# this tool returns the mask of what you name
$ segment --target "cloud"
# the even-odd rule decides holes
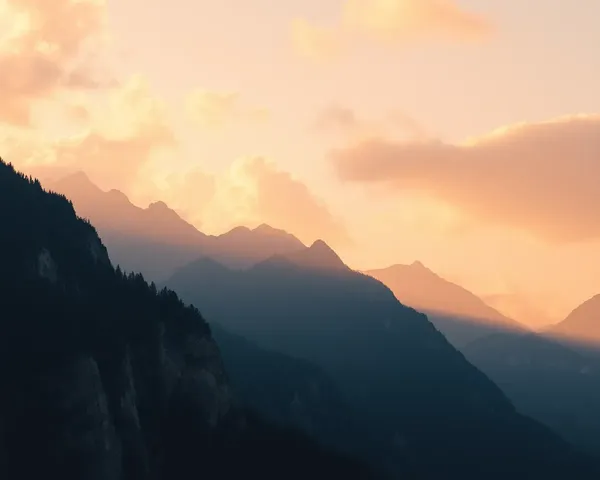
[[[286,230],[298,236],[303,242],[310,243],[320,237],[333,245],[342,245],[350,241],[344,225],[330,211],[323,201],[316,197],[303,182],[295,178],[291,174],[280,169],[272,162],[262,158],[241,158],[234,162],[228,171],[217,179],[215,194],[207,210],[203,223],[213,231],[224,231],[233,226],[242,224],[253,226],[264,223]]]
[[[27,127],[31,122],[31,109],[35,101],[46,98],[68,89],[86,89],[103,87],[106,83],[99,79],[89,64],[94,46],[98,46],[102,39],[105,16],[105,4],[98,0],[0,0],[0,14],[5,23],[4,35],[0,38],[0,120]]]
[[[469,41],[478,40],[491,32],[491,26],[487,20],[481,16],[462,9],[452,0],[345,0],[340,16],[335,24],[329,27],[315,26],[304,20],[296,20],[292,26],[292,40],[297,53],[306,57],[320,60],[336,58],[356,44],[356,40],[365,40],[387,45],[404,46],[416,41],[424,41],[430,39],[460,41]]]
[[[148,86],[142,77],[133,77],[120,87],[111,91],[108,101],[103,102],[103,107],[90,110],[86,106],[78,105],[78,115],[83,115],[85,119],[93,118],[93,125],[77,135],[49,142],[29,137],[30,144],[27,148],[22,139],[13,146],[12,151],[20,153],[15,163],[21,163],[29,171],[35,171],[41,164],[47,170],[56,169],[61,172],[83,170],[102,188],[115,188],[127,191],[136,178],[141,169],[160,151],[174,148],[177,144],[175,136],[169,124],[163,104],[152,96]],[[36,158],[26,155],[27,151],[36,153]]]
[[[324,131],[340,131],[345,132],[354,130],[363,123],[359,120],[354,110],[350,108],[338,105],[332,105],[319,113],[315,123],[315,128]]]
[[[186,99],[186,107],[188,114],[192,120],[196,121],[201,127],[209,129],[220,129],[238,120],[254,123],[261,123],[267,121],[269,117],[269,113],[267,109],[260,107],[250,107],[246,105],[241,101],[239,93],[235,92],[219,92],[199,89],[190,93]]]
[[[327,61],[339,57],[343,52],[346,46],[346,40],[342,37],[338,35],[336,30],[332,28],[322,27],[313,25],[303,19],[296,19],[292,24],[292,42],[295,50],[298,54],[317,61]]]
[[[332,152],[331,157],[340,178],[345,181],[385,185],[397,191],[415,190],[426,193],[459,208],[462,212],[482,221],[499,223],[529,231],[546,240],[566,242],[600,237],[600,191],[597,180],[600,176],[600,115],[577,115],[536,123],[526,123],[503,128],[482,137],[473,139],[463,144],[451,144],[438,141],[396,142],[376,137]]]
[[[343,22],[351,29],[383,41],[397,43],[403,43],[427,37],[437,37],[455,40],[467,40],[478,39],[489,32],[490,26],[488,22],[480,16],[462,9],[451,0],[346,0],[343,12]]]
[[[164,179],[164,186],[158,190],[151,192],[152,197],[151,201],[159,199],[165,202],[180,215],[199,229],[203,228],[205,215],[208,208],[216,193],[216,177],[197,168],[187,171],[169,173]]]

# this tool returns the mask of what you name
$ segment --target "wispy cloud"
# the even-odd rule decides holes
[[[336,134],[347,140],[354,140],[376,136],[384,136],[388,138],[423,139],[428,135],[424,127],[414,118],[398,109],[389,111],[383,118],[371,119],[360,116],[354,109],[338,104],[333,104],[320,111],[312,126],[314,131],[324,134]]]
[[[296,20],[292,26],[292,34],[293,44],[299,54],[309,58],[321,60],[337,58],[349,50],[361,40],[391,46],[405,46],[416,41],[436,40],[459,41],[475,41],[485,37],[493,30],[489,21],[482,16],[463,9],[451,0],[345,0],[337,22],[330,26],[320,26],[314,25],[305,20]]]
[[[234,122],[241,121],[247,123],[263,123],[269,119],[269,111],[263,107],[250,106],[245,103],[238,92],[222,92],[199,89],[190,93],[186,99],[186,109],[190,118],[203,128],[212,129],[218,129],[226,127]]]

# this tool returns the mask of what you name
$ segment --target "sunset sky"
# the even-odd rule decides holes
[[[322,237],[355,269],[369,269],[419,260],[437,273],[481,295],[501,294],[528,303],[550,319],[558,319],[600,290],[600,33],[598,0],[279,0],[0,0],[0,155],[20,167],[52,176],[83,169],[102,189],[119,188],[140,206],[162,199],[206,233],[221,233],[236,225],[267,223],[294,233],[306,243]]]

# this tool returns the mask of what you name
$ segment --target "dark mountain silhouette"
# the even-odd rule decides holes
[[[508,396],[520,412],[530,416],[549,426],[575,444],[600,456],[600,362],[571,350],[560,344],[536,334],[495,334],[477,340],[466,346],[463,350],[467,359],[489,376]]]
[[[575,475],[581,478],[595,478],[596,466],[547,428],[517,413],[500,389],[456,351],[422,314],[399,303],[390,290],[372,277],[337,267],[332,269],[297,261],[297,257],[334,259],[322,243],[288,259],[277,255],[245,271],[234,271],[205,260],[195,262],[179,270],[167,283],[187,300],[201,304],[206,315],[262,347],[307,360],[322,367],[336,382],[345,398],[369,427],[370,445],[379,451],[385,468],[396,473],[407,464],[423,478],[558,478]]]
[[[482,299],[460,286],[450,282],[439,276],[419,262],[415,262],[411,265],[396,265],[385,269],[371,270],[365,273],[377,279],[389,287],[398,299],[403,303],[427,314],[430,320],[446,337],[455,347],[460,348],[478,338],[484,337],[492,333],[509,332],[526,332],[526,327],[507,317],[485,303]]]
[[[3,382],[0,392],[0,479],[56,478],[77,480],[231,478],[246,475],[268,478],[371,478],[371,473],[358,463],[322,450],[304,434],[272,425],[240,408],[233,396],[217,345],[207,324],[196,308],[184,306],[175,293],[165,289],[159,291],[139,274],[126,275],[112,267],[107,251],[89,222],[77,218],[72,204],[63,196],[45,192],[38,182],[18,174],[8,165],[0,161],[0,251],[2,267],[0,278],[0,372]]]
[[[306,248],[294,235],[263,224],[253,230],[241,226],[219,236],[208,236],[199,231],[162,202],[157,202],[144,209],[133,205],[123,193],[115,190],[104,192],[91,182],[84,173],[78,172],[57,180],[49,181],[45,186],[68,197],[73,203],[78,215],[93,222],[110,252],[112,261],[127,271],[135,271],[154,281],[164,280],[178,268],[202,256],[211,257],[232,268],[247,268],[276,254],[285,254]]]

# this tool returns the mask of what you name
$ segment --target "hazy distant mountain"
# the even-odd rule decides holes
[[[285,262],[291,262],[299,267],[330,272],[338,271],[341,272],[346,272],[350,270],[344,263],[334,250],[321,240],[317,240],[308,248],[304,248],[295,252],[282,255]]]
[[[585,302],[574,310],[561,322],[548,329],[547,332],[552,335],[557,337],[589,344],[600,348],[600,295],[598,295]]]
[[[67,196],[74,204],[78,215],[95,221],[98,227],[110,231],[125,231],[131,235],[143,236],[147,238],[166,240],[173,243],[186,245],[196,245],[204,243],[207,237],[181,218],[163,202],[155,202],[145,209],[140,208],[132,204],[126,195],[116,189],[105,192],[100,189],[82,172],[78,172],[49,184],[47,188]]]
[[[226,233],[218,236],[211,236],[208,251],[204,254],[231,268],[242,269],[250,267],[274,255],[283,254],[290,254],[297,251],[301,251],[306,248],[304,244],[294,236],[282,230],[274,228],[265,223],[252,230],[246,227],[237,227]]]
[[[10,166],[0,161],[0,305],[1,309],[0,334],[0,478],[7,480],[53,478],[64,480],[175,480],[191,478],[238,478],[244,476],[273,479],[288,478],[374,478],[361,463],[330,453],[303,434],[273,425],[239,408],[211,330],[197,309],[185,306],[173,291],[156,289],[138,274],[125,275],[114,267],[93,225],[77,217],[71,203],[65,197],[45,192],[39,183],[16,173]],[[298,386],[296,375],[282,389]]]
[[[466,346],[463,350],[467,359],[489,376],[510,398],[519,411],[546,424],[572,442],[595,453],[600,456],[600,362],[575,352],[553,341],[536,334],[495,334],[477,340]]]
[[[482,299],[460,286],[450,282],[439,276],[419,262],[415,262],[411,265],[397,265],[383,269],[364,272],[388,286],[402,303],[426,313],[431,321],[448,339],[455,346],[459,348],[478,338],[486,336],[492,333],[510,331],[525,331],[526,327],[507,317],[485,303]]]
[[[275,256],[244,271],[233,271],[211,260],[203,259],[182,268],[166,283],[186,300],[201,305],[204,314],[263,347],[315,363],[332,376],[352,408],[356,409],[369,427],[369,447],[379,451],[390,471],[407,463],[424,478],[559,478],[579,470],[584,477],[589,474],[569,445],[549,430],[533,421],[518,414],[499,388],[458,353],[423,315],[399,303],[390,290],[374,278],[349,270],[328,246],[320,242],[290,257]]]
[[[133,205],[124,193],[114,190],[104,192],[91,182],[84,173],[80,172],[47,183],[46,187],[71,198],[77,213],[93,222],[110,251],[113,262],[127,271],[142,272],[149,280],[162,281],[180,267],[202,256],[211,257],[232,268],[247,268],[275,254],[285,254],[306,248],[297,238],[286,232],[264,225],[251,230],[245,227],[238,227],[222,235],[216,236],[205,235],[183,219],[163,202],[157,202],[144,209]]]

